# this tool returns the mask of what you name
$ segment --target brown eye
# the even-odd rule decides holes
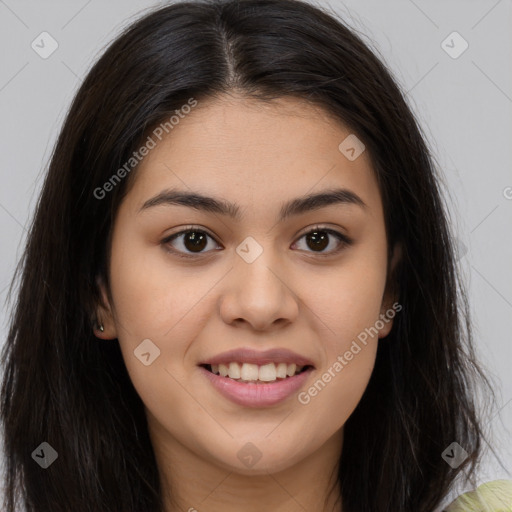
[[[184,236],[183,243],[186,249],[192,252],[200,252],[205,248],[207,244],[207,240],[205,234],[201,232],[191,231],[193,232],[187,232]]]
[[[318,227],[304,234],[299,240],[305,239],[307,248],[306,251],[309,252],[319,253],[319,255],[329,255],[337,253],[346,246],[351,244],[352,241],[346,236],[334,230]],[[325,249],[331,245],[331,250],[325,252]],[[331,237],[334,237],[337,242],[332,242]]]
[[[206,253],[205,249],[208,247],[209,239],[213,240],[213,238],[207,233],[201,230],[195,229],[189,229],[172,235],[161,242],[168,247],[168,252],[178,253],[179,256],[186,257],[193,257],[194,254],[200,255]],[[217,247],[214,243],[213,248]]]
[[[323,251],[329,244],[329,236],[326,232],[318,231],[314,231],[306,234],[306,240],[309,247],[316,251]]]

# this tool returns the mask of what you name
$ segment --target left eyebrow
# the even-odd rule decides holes
[[[168,189],[145,201],[138,213],[153,207],[165,205],[182,205],[202,211],[228,216],[236,220],[241,220],[240,206],[225,200],[206,196],[199,193],[173,189]],[[291,200],[283,204],[279,214],[278,221],[282,221],[291,216],[295,216],[336,204],[355,205],[364,209],[368,207],[356,193],[344,188],[327,189],[320,192]]]

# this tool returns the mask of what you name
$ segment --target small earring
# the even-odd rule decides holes
[[[99,330],[102,332],[104,332],[104,326],[102,324],[99,326]]]

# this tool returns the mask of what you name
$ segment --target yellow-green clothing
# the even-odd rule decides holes
[[[474,491],[464,493],[460,496],[445,509],[444,512],[512,512],[512,480],[495,480],[481,485]]]

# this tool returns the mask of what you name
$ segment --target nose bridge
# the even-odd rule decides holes
[[[278,276],[280,272],[278,260],[275,256],[270,236],[263,240],[263,237],[258,237],[260,241],[251,236],[247,236],[239,245],[235,250],[239,258],[235,264],[236,279],[241,287],[248,289],[251,293],[255,290],[270,294],[280,294],[283,286],[283,278],[279,279]]]
[[[279,319],[293,320],[297,314],[298,308],[296,297],[282,267],[279,263],[281,259],[275,257],[274,249],[268,237],[268,243],[258,241],[253,237],[249,236],[236,247],[236,255],[229,285],[225,292],[221,309],[226,322],[230,323],[236,320],[244,320],[256,327],[263,328]]]

